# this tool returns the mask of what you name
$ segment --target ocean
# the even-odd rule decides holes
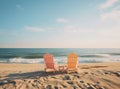
[[[114,48],[109,49],[111,48],[0,48],[0,62],[3,63],[44,63],[43,55],[46,53],[50,53],[54,56],[54,60],[55,62],[60,64],[61,63],[67,63],[67,57],[69,53],[73,52],[77,54],[78,56],[78,62],[81,63],[91,63],[104,62],[108,62],[119,61],[120,63],[120,49]]]

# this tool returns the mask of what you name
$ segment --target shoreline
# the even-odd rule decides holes
[[[120,61],[97,61],[93,62],[89,61],[91,62],[87,62],[81,61],[83,62],[78,62],[78,64],[79,64],[83,63],[81,64],[88,63],[115,63],[120,62]],[[0,64],[44,64],[44,62],[41,62],[37,63],[39,62],[35,63],[29,63],[17,62],[0,62]],[[57,64],[66,64],[61,62],[59,63],[59,62]],[[56,63],[56,62],[55,61],[55,63]]]
[[[78,65],[83,64],[98,64],[103,63],[101,64],[106,63],[120,63],[120,61],[110,61],[108,62],[81,62],[77,63]],[[12,62],[0,62],[0,64],[45,64],[43,63],[24,63]],[[67,63],[59,63],[53,62],[56,64],[61,65],[62,64],[63,65],[67,65]]]

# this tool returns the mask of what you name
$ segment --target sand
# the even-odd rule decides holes
[[[8,64],[0,63],[0,89],[120,89],[120,62],[111,62],[109,63],[82,63],[78,64],[78,73],[74,73],[68,74],[65,72],[47,73],[44,72],[44,64]]]

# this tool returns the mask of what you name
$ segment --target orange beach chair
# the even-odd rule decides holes
[[[44,56],[44,63],[46,67],[45,66],[45,71],[48,72],[47,70],[50,70],[51,72],[51,70],[55,72],[56,71],[53,58],[53,55],[52,55],[48,53],[47,52]]]
[[[77,73],[78,72],[77,69],[77,55],[74,53],[70,53],[68,56],[67,67],[67,71],[68,73],[75,72]]]

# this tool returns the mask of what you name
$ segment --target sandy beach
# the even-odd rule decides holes
[[[49,73],[45,73],[44,70],[44,64],[13,64],[1,63],[0,66],[0,89],[119,89],[120,87],[120,62],[112,62],[108,63],[84,63],[78,64],[78,73],[74,73],[68,74],[64,72]]]

